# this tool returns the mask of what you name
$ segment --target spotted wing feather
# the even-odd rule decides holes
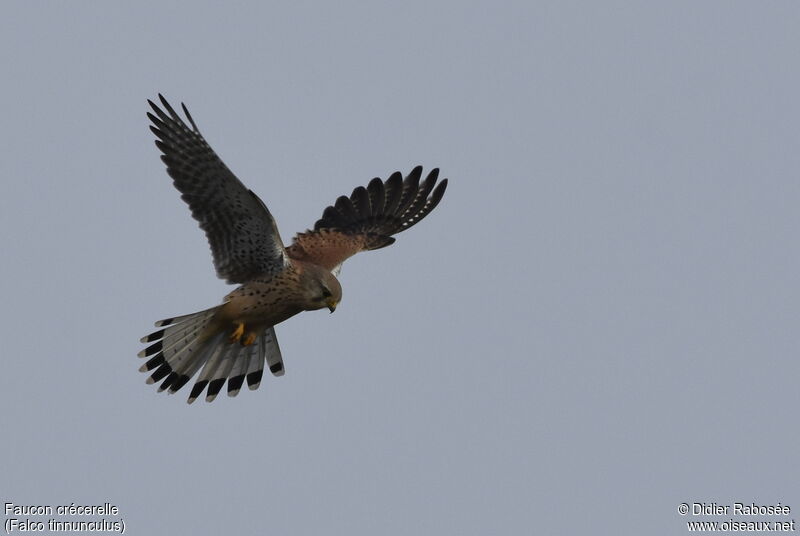
[[[242,283],[259,274],[272,273],[282,270],[287,258],[276,224],[265,204],[232,173],[206,142],[185,106],[183,111],[190,124],[191,129],[163,97],[159,95],[162,108],[148,100],[153,112],[147,114],[152,123],[151,130],[157,136],[156,144],[162,153],[162,158],[175,185],[190,208],[192,214],[205,232],[211,248],[217,275],[230,283]]]

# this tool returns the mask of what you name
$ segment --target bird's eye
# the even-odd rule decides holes
[[[326,288],[324,288],[322,293],[323,297],[324,298],[328,298],[332,296],[332,293]]]

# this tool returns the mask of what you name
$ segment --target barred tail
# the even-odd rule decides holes
[[[227,378],[229,396],[236,396],[245,380],[252,391],[259,387],[263,374],[264,362],[268,362],[271,371],[276,377],[284,374],[283,362],[273,327],[261,334],[252,345],[246,346],[229,342],[228,334],[223,331],[215,331],[210,324],[218,307],[188,315],[161,320],[155,326],[164,328],[142,338],[141,343],[154,343],[140,352],[138,357],[151,357],[140,369],[141,373],[155,370],[147,380],[148,385],[163,380],[158,390],[173,394],[182,388],[195,374],[200,373],[187,401],[191,404],[207,386],[206,402],[212,402],[221,390]]]

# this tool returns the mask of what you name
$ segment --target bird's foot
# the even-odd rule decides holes
[[[244,333],[244,323],[240,322],[236,324],[236,328],[232,333],[229,338],[229,343],[234,343],[239,341]]]
[[[251,331],[252,332],[247,333],[247,335],[242,338],[241,342],[242,346],[248,346],[252,345],[255,341],[257,337],[257,335],[255,332]]]

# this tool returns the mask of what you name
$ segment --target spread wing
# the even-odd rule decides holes
[[[189,206],[192,214],[204,231],[210,244],[217,275],[230,283],[243,283],[257,275],[281,271],[288,259],[275,222],[265,204],[234,175],[214,152],[200,133],[186,107],[182,104],[183,111],[191,126],[191,130],[165,99],[159,94],[164,110],[148,99],[150,105],[155,113],[147,113],[152,123],[151,130],[158,138],[155,143],[162,152],[162,159],[182,198]]]
[[[314,229],[298,234],[286,251],[291,258],[314,263],[334,272],[349,257],[361,251],[378,249],[392,244],[395,240],[392,236],[408,229],[420,221],[436,207],[444,194],[447,184],[447,178],[437,184],[439,169],[434,169],[421,182],[422,166],[416,166],[404,180],[399,172],[395,172],[385,182],[378,178],[372,179],[366,188],[362,186],[355,188],[350,196],[342,196],[324,210],[322,217],[314,224]]]

